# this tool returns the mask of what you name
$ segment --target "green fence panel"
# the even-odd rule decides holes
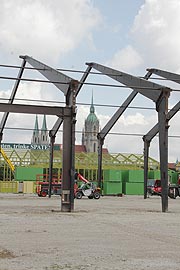
[[[154,171],[149,171],[148,174],[148,178],[151,179],[160,179],[160,170],[152,170]]]
[[[36,175],[39,174],[43,174],[43,168],[23,167],[16,167],[15,174],[15,180],[18,181],[35,181],[36,179]]]
[[[122,170],[122,181],[124,182],[128,182],[129,178],[129,170]]]
[[[121,194],[122,192],[122,182],[118,181],[120,182],[115,181],[115,182],[110,181],[112,182],[104,182],[103,185],[103,194],[106,195],[114,195]]]
[[[129,177],[128,181],[129,180],[128,182],[143,182],[144,180],[144,170],[129,170]]]
[[[143,195],[144,193],[144,184],[142,183],[129,183],[127,182],[123,184],[123,193],[127,195]]]
[[[178,178],[179,174],[178,172],[174,172],[174,171],[169,174],[169,179],[170,183],[175,184],[179,183],[178,182]]]
[[[122,171],[120,170],[104,170],[104,181],[111,181],[115,182],[113,181],[118,181],[118,182],[122,181]]]

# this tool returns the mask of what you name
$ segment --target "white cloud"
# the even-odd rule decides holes
[[[3,137],[3,141],[6,142],[31,143],[32,133],[34,128],[35,120],[35,114],[29,114],[10,113],[7,120],[6,127],[11,128],[9,129],[5,128]],[[35,84],[31,82],[27,83],[22,81],[17,91],[15,99],[13,103],[18,104],[33,105],[52,106],[52,104],[48,102],[48,104],[45,100],[55,99],[56,95],[56,92],[50,91],[46,92],[44,88],[42,83]],[[0,98],[3,98],[2,102],[7,102],[11,94],[11,90],[6,91],[0,90]],[[57,120],[57,116],[47,116],[48,128],[51,129],[56,121]],[[41,128],[42,122],[43,117],[39,115],[39,128]],[[39,100],[44,102],[30,101],[34,96],[34,100]],[[21,130],[18,131],[19,127]],[[3,113],[1,113],[2,118]],[[57,134],[60,135],[62,134]],[[45,98],[46,95],[46,99]]]
[[[179,33],[180,25],[180,0],[145,0],[145,2],[141,7],[135,18],[133,26],[130,35],[131,41],[130,45],[124,47],[117,51],[107,65],[120,70],[138,74],[146,69],[151,67],[158,68],[178,73],[180,70],[180,63],[178,60],[180,57],[180,37]],[[155,118],[150,116],[150,115],[145,118],[135,115],[130,115],[126,117],[121,117],[121,127],[116,130],[121,130],[130,131],[126,133],[140,132],[146,134],[156,123]],[[115,152],[118,144],[121,153],[121,148],[125,150],[131,149],[131,152],[136,152],[136,149],[142,149],[142,143],[140,138],[130,137],[126,136],[125,138],[116,136],[114,136],[112,140],[108,137],[109,142],[108,144]],[[177,145],[177,139],[169,138],[169,159],[171,162],[175,161],[179,154],[179,151]],[[169,134],[179,134],[179,114],[176,118],[171,120],[170,123]],[[158,140],[156,137],[151,144],[151,150],[150,154],[159,159],[159,151]],[[169,101],[169,108],[179,100],[178,92],[171,94]],[[160,84],[169,85],[169,83],[160,81]],[[137,126],[133,125],[137,122]],[[127,125],[123,125],[123,121]]]
[[[122,49],[116,52],[111,60],[107,62],[107,66],[110,66],[116,69],[122,70],[123,71],[127,71],[129,72],[137,68],[141,65],[142,65],[143,61],[141,57],[135,49],[130,45],[129,45]]]
[[[144,115],[143,115],[139,113],[135,113],[134,115],[128,115],[125,119],[124,124],[129,126],[136,125],[142,125],[144,126],[148,124],[147,120],[145,119]]]
[[[180,58],[180,38],[179,34],[180,24],[180,0],[145,0],[134,20],[133,26],[129,35],[131,39],[131,43],[123,48],[119,49],[112,57],[112,59],[108,61],[108,65],[121,70],[132,72],[139,70],[145,69],[150,67],[154,67],[163,69],[168,70],[174,72],[179,72],[180,68],[180,63],[176,60]]]
[[[174,71],[180,69],[180,64],[177,60],[180,56],[180,38],[179,34],[180,24],[180,0],[161,0],[163,1],[155,0],[146,0],[144,6],[143,4],[141,8],[135,19],[134,24],[132,30],[132,34],[135,47],[138,47],[138,50],[143,58],[146,65],[155,65],[155,67],[161,67],[161,68]]]
[[[96,44],[93,39],[93,31],[100,23],[102,19],[99,11],[93,7],[91,0],[55,0],[51,1],[45,0],[27,1],[21,0],[1,0],[0,19],[0,59],[3,58],[7,60],[8,55],[12,61],[13,55],[17,62],[18,54],[26,54],[31,55],[43,62],[53,63],[60,60],[62,56],[67,55],[67,53],[78,47],[80,43],[86,41],[91,50],[95,48]],[[180,70],[180,65],[177,59],[180,59],[180,39],[179,35],[180,23],[180,0],[146,0],[135,19],[131,34],[132,43],[118,50],[107,64],[108,66],[129,72],[136,71],[140,68],[152,67],[163,68],[167,70],[176,71]],[[157,117],[150,115],[146,117],[139,113],[129,113],[122,116],[115,126],[112,131],[122,133],[139,133],[146,134],[156,123]],[[129,136],[108,135],[105,141],[108,145],[110,152],[132,152],[136,153],[143,152],[143,142],[141,137]],[[22,83],[19,88],[17,97],[22,98],[33,98],[43,100],[59,100],[57,97],[58,90],[54,91],[41,84]],[[19,126],[27,128],[34,128],[34,115],[25,116],[17,114],[11,114],[8,121],[8,126],[14,127]],[[8,141],[25,142],[30,142],[32,131],[15,133],[11,131],[3,137]],[[76,130],[82,131],[85,119],[89,112],[89,108],[85,106],[79,106],[78,109]],[[178,152],[177,141],[171,141],[170,154],[171,158],[178,158]],[[98,115],[102,129],[110,118],[108,114]],[[172,121],[172,129],[168,129],[178,133],[179,129],[178,125],[179,121],[176,119],[176,123]],[[157,143],[152,143],[152,156],[159,152]],[[51,128],[56,119],[53,117],[48,117],[48,128]],[[1,97],[5,97],[10,95],[10,91],[1,91]],[[77,134],[76,139],[76,143],[81,144],[81,134]],[[55,141],[59,141],[59,136]]]
[[[23,0],[1,0],[0,17],[0,49],[1,53],[0,56],[3,57],[6,53],[6,60],[8,55],[12,61],[13,55],[16,59],[21,54],[26,54],[31,55],[35,58],[41,59],[53,62],[59,60],[61,56],[77,47],[90,34],[94,27],[97,27],[101,20],[101,16],[99,11],[93,7],[90,0],[73,0],[69,1],[65,0],[55,0],[51,1],[47,0],[35,0],[37,1]]]

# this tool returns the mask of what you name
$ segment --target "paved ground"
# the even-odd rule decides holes
[[[180,197],[175,200],[169,199],[169,209],[168,213],[161,213],[161,199],[158,197],[152,197],[146,200],[141,196],[107,197],[103,197],[99,200],[91,200],[84,198],[81,200],[75,200],[75,211],[72,213],[61,213],[60,199],[57,195],[50,198],[40,198],[35,195],[21,195],[0,194],[0,270],[24,270],[28,269],[37,270],[54,270],[61,269],[86,270],[103,269],[107,270],[111,269],[142,270],[146,269],[161,270],[171,269],[176,270],[180,270]]]

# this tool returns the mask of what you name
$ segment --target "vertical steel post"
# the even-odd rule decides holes
[[[71,145],[72,141],[72,114],[71,112],[71,117],[64,117],[63,126],[63,155],[62,174],[62,187],[61,206],[61,211],[64,212],[71,212],[70,198],[71,178],[71,173],[72,161],[71,159],[72,149]]]
[[[147,140],[143,138],[144,140],[144,199],[148,198],[147,197],[147,187],[148,171],[148,164],[149,150],[150,142],[146,141]]]
[[[73,79],[70,83],[70,87],[69,89],[70,93],[70,97],[68,102],[70,106],[66,105],[66,106],[71,107],[72,111],[71,112],[71,117],[64,117],[63,126],[63,158],[62,179],[62,186],[61,207],[61,211],[64,212],[70,212],[75,209],[74,208],[74,185],[75,163],[75,134],[76,112],[76,100],[75,98],[78,85],[78,81],[74,80]]]
[[[71,83],[71,97],[72,115],[72,124],[71,122],[72,128],[72,138],[71,145],[71,159],[72,157],[71,166],[71,172],[70,189],[70,201],[71,211],[75,210],[74,209],[74,193],[75,175],[75,133],[76,115],[76,109],[77,111],[76,104],[76,95],[79,83],[77,80],[72,80]]]
[[[52,175],[53,169],[53,164],[54,148],[55,136],[51,136],[50,139],[51,140],[50,143],[50,152],[49,167],[49,198],[51,198],[52,184],[52,179],[53,173]]]
[[[98,181],[98,187],[100,187],[102,192],[102,149],[104,140],[102,140],[98,135],[98,173],[97,171],[98,175],[97,173]]]
[[[168,121],[167,117],[168,109],[168,102],[169,92],[167,91],[162,91],[162,94],[156,104],[156,108],[158,112],[159,135],[159,139],[160,157],[160,162],[161,178],[162,192],[161,196],[162,204],[162,212],[167,212],[168,210],[168,126]]]

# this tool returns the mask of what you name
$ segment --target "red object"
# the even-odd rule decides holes
[[[42,197],[46,197],[48,195],[49,185],[49,175],[47,174],[38,174],[36,177],[36,191],[38,195],[38,196]],[[52,194],[55,194],[60,195],[61,193],[61,178],[56,175],[53,175],[52,180]],[[82,174],[77,173],[77,177],[82,181],[85,183],[91,183],[86,179],[81,175]],[[77,193],[78,189],[78,185],[75,181],[74,188],[74,195]]]
[[[178,178],[178,185],[180,185],[180,175]]]

